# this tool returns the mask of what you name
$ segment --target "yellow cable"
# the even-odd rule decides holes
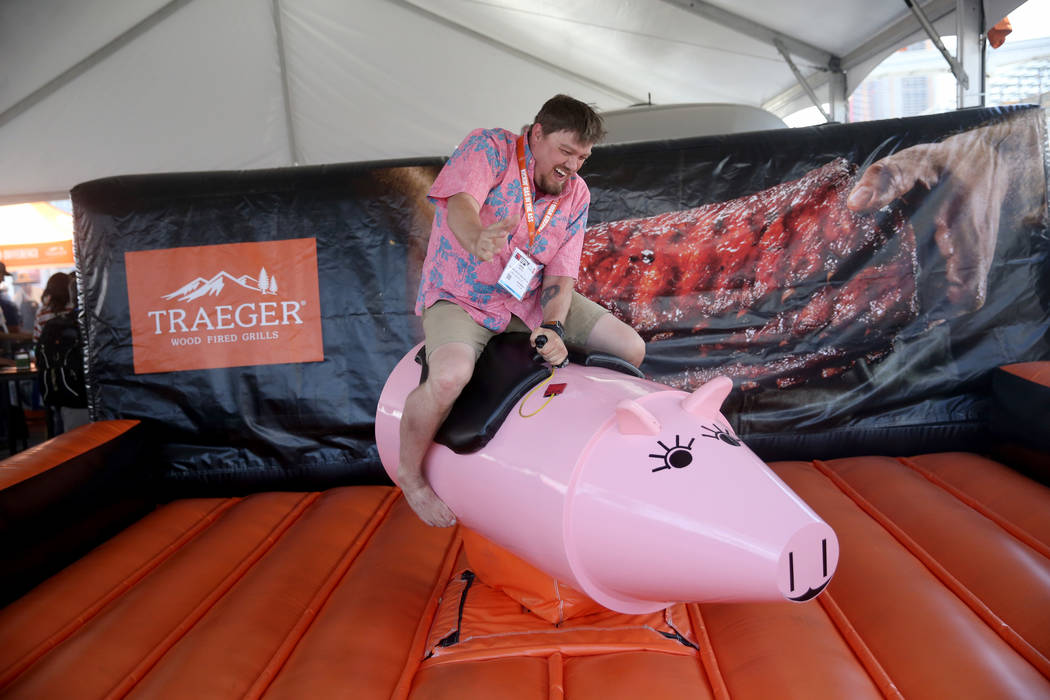
[[[554,395],[547,397],[546,401],[537,409],[531,413],[527,414],[523,413],[523,407],[530,397],[536,390],[549,384],[555,373],[555,369],[551,366],[550,373],[546,379],[539,384],[530,389],[520,402],[518,408],[518,412],[521,417],[526,418],[534,416],[546,407],[549,402],[554,398]]]

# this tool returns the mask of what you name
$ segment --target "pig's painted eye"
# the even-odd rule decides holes
[[[687,444],[682,445],[680,441],[680,435],[675,435],[675,446],[665,445],[661,440],[656,443],[665,451],[662,453],[650,454],[649,457],[661,460],[662,465],[652,469],[653,472],[659,471],[673,467],[677,469],[683,468],[691,464],[693,457],[691,453],[691,449],[695,438],[691,438]]]
[[[702,425],[701,429],[710,431],[710,435],[703,432],[701,436],[720,440],[725,443],[734,447],[741,446],[741,441],[729,432],[728,428],[721,426],[716,423],[714,426],[708,426]]]

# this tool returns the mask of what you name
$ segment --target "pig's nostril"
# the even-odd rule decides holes
[[[838,544],[833,532],[824,523],[814,523],[798,530],[785,545],[779,558],[778,585],[782,594],[790,600],[797,602],[811,600],[827,587],[834,573],[838,557]]]
[[[789,591],[795,592],[795,580],[794,555],[793,551],[788,553],[789,575]],[[823,578],[827,578],[828,574],[828,560],[827,539],[822,539],[821,543],[822,565]]]

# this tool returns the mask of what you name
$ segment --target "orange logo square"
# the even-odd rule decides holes
[[[319,361],[324,360],[315,238],[184,247],[124,253],[133,346],[135,374],[229,367]]]

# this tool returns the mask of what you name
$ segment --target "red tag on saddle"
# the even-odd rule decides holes
[[[561,383],[557,384],[552,384],[547,387],[544,393],[544,397],[549,397],[556,396],[562,393],[566,387],[566,383]]]

